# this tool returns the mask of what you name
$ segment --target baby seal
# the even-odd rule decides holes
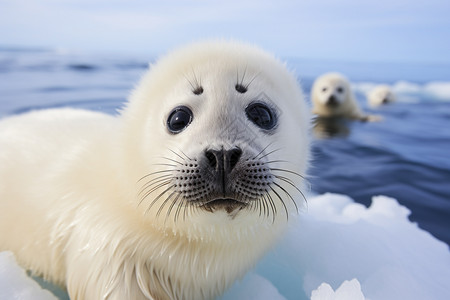
[[[375,116],[366,115],[361,112],[351,88],[349,81],[341,73],[326,73],[316,79],[313,85],[311,95],[311,99],[313,106],[313,113],[314,113],[321,117],[339,117],[363,121],[374,121],[379,120],[379,117]]]
[[[378,107],[382,105],[387,104],[394,102],[396,98],[390,87],[387,85],[379,85],[375,87],[367,94],[367,96],[368,102],[371,107]]]
[[[217,297],[238,278],[242,276],[276,241],[287,227],[289,216],[296,214],[297,208],[303,202],[302,185],[308,162],[310,115],[295,76],[277,59],[256,47],[235,42],[216,41],[194,44],[180,49],[164,57],[145,74],[119,116],[66,108],[38,111],[11,117],[0,122],[0,250],[12,250],[21,264],[35,274],[67,287],[70,298],[74,300],[109,299],[211,299]]]

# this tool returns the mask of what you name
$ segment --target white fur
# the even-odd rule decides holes
[[[386,104],[394,102],[396,98],[390,87],[387,85],[379,85],[375,87],[367,94],[367,96],[369,105],[372,107],[377,107]]]
[[[70,109],[45,110],[11,117],[0,122],[0,250],[12,250],[21,264],[35,273],[66,287],[72,300],[111,299],[210,299],[220,295],[235,279],[240,277],[270,248],[286,227],[286,213],[281,201],[274,201],[277,216],[266,217],[259,212],[245,209],[231,217],[224,211],[187,210],[185,218],[164,218],[171,213],[160,198],[154,206],[149,205],[156,197],[148,197],[140,204],[138,194],[142,187],[140,178],[156,170],[168,169],[160,164],[169,163],[164,157],[174,160],[179,159],[174,152],[196,157],[207,145],[238,144],[253,153],[268,145],[266,161],[274,161],[272,168],[285,168],[305,175],[309,153],[309,115],[296,79],[277,59],[255,47],[231,42],[208,42],[191,45],[164,57],[145,74],[120,116],[116,117],[89,111]],[[278,128],[274,134],[266,134],[247,119],[244,111],[249,101],[264,100],[272,103],[280,112]],[[182,132],[175,135],[167,132],[166,121],[171,109],[181,104],[190,105],[194,114],[193,122]],[[246,82],[252,81],[246,94],[238,94],[234,88],[237,78],[244,75]],[[193,95],[189,81],[199,80],[206,91],[201,95]],[[285,172],[285,176],[301,189],[302,179]],[[300,199],[298,191],[291,184],[284,184],[286,191]],[[296,212],[293,205],[283,193],[289,214]],[[156,213],[162,207],[161,214]]]
[[[368,116],[363,114],[360,109],[351,88],[350,83],[346,77],[339,73],[326,73],[316,79],[313,85],[311,93],[311,99],[313,106],[313,113],[323,117],[340,117],[364,121],[371,121],[377,118],[374,116]],[[337,104],[333,106],[327,105],[330,97],[334,97]]]

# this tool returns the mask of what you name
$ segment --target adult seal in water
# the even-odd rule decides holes
[[[308,162],[310,116],[296,78],[276,58],[255,47],[235,42],[216,41],[193,44],[164,57],[145,74],[118,117],[95,112],[71,109],[50,109],[11,117],[0,122],[0,250],[12,250],[23,266],[46,279],[66,286],[71,299],[210,299],[219,295],[250,268],[274,243],[285,229],[289,219],[303,202],[302,185]]]

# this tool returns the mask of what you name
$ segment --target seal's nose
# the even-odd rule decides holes
[[[327,105],[334,106],[338,104],[338,102],[335,96],[333,95],[331,95],[328,100],[327,103]]]
[[[215,150],[211,149],[205,151],[205,155],[207,159],[208,165],[214,170],[219,173],[224,173],[224,175],[229,174],[236,165],[240,158],[242,154],[242,150],[237,147],[229,150],[224,150],[223,148],[219,150]]]

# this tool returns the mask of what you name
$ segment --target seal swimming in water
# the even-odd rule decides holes
[[[313,106],[313,113],[318,115],[320,117],[337,117],[363,121],[378,121],[382,119],[378,116],[368,115],[363,114],[358,105],[355,97],[351,89],[350,83],[346,77],[339,73],[332,72],[321,75],[314,81],[311,93],[311,99]]]
[[[370,106],[374,108],[378,107],[382,105],[389,104],[395,101],[396,100],[396,96],[395,95],[389,86],[384,84],[382,85],[378,85],[372,89],[368,94],[367,92],[367,99]]]
[[[294,215],[303,201],[302,186],[308,163],[310,115],[295,76],[277,59],[257,47],[235,42],[215,41],[194,44],[177,50],[158,61],[143,77],[119,116],[68,108],[37,111],[4,119],[0,123],[0,250],[12,250],[21,265],[48,280],[66,286],[71,299],[85,300],[98,299],[214,299],[246,272],[273,245],[287,227],[289,216]]]

